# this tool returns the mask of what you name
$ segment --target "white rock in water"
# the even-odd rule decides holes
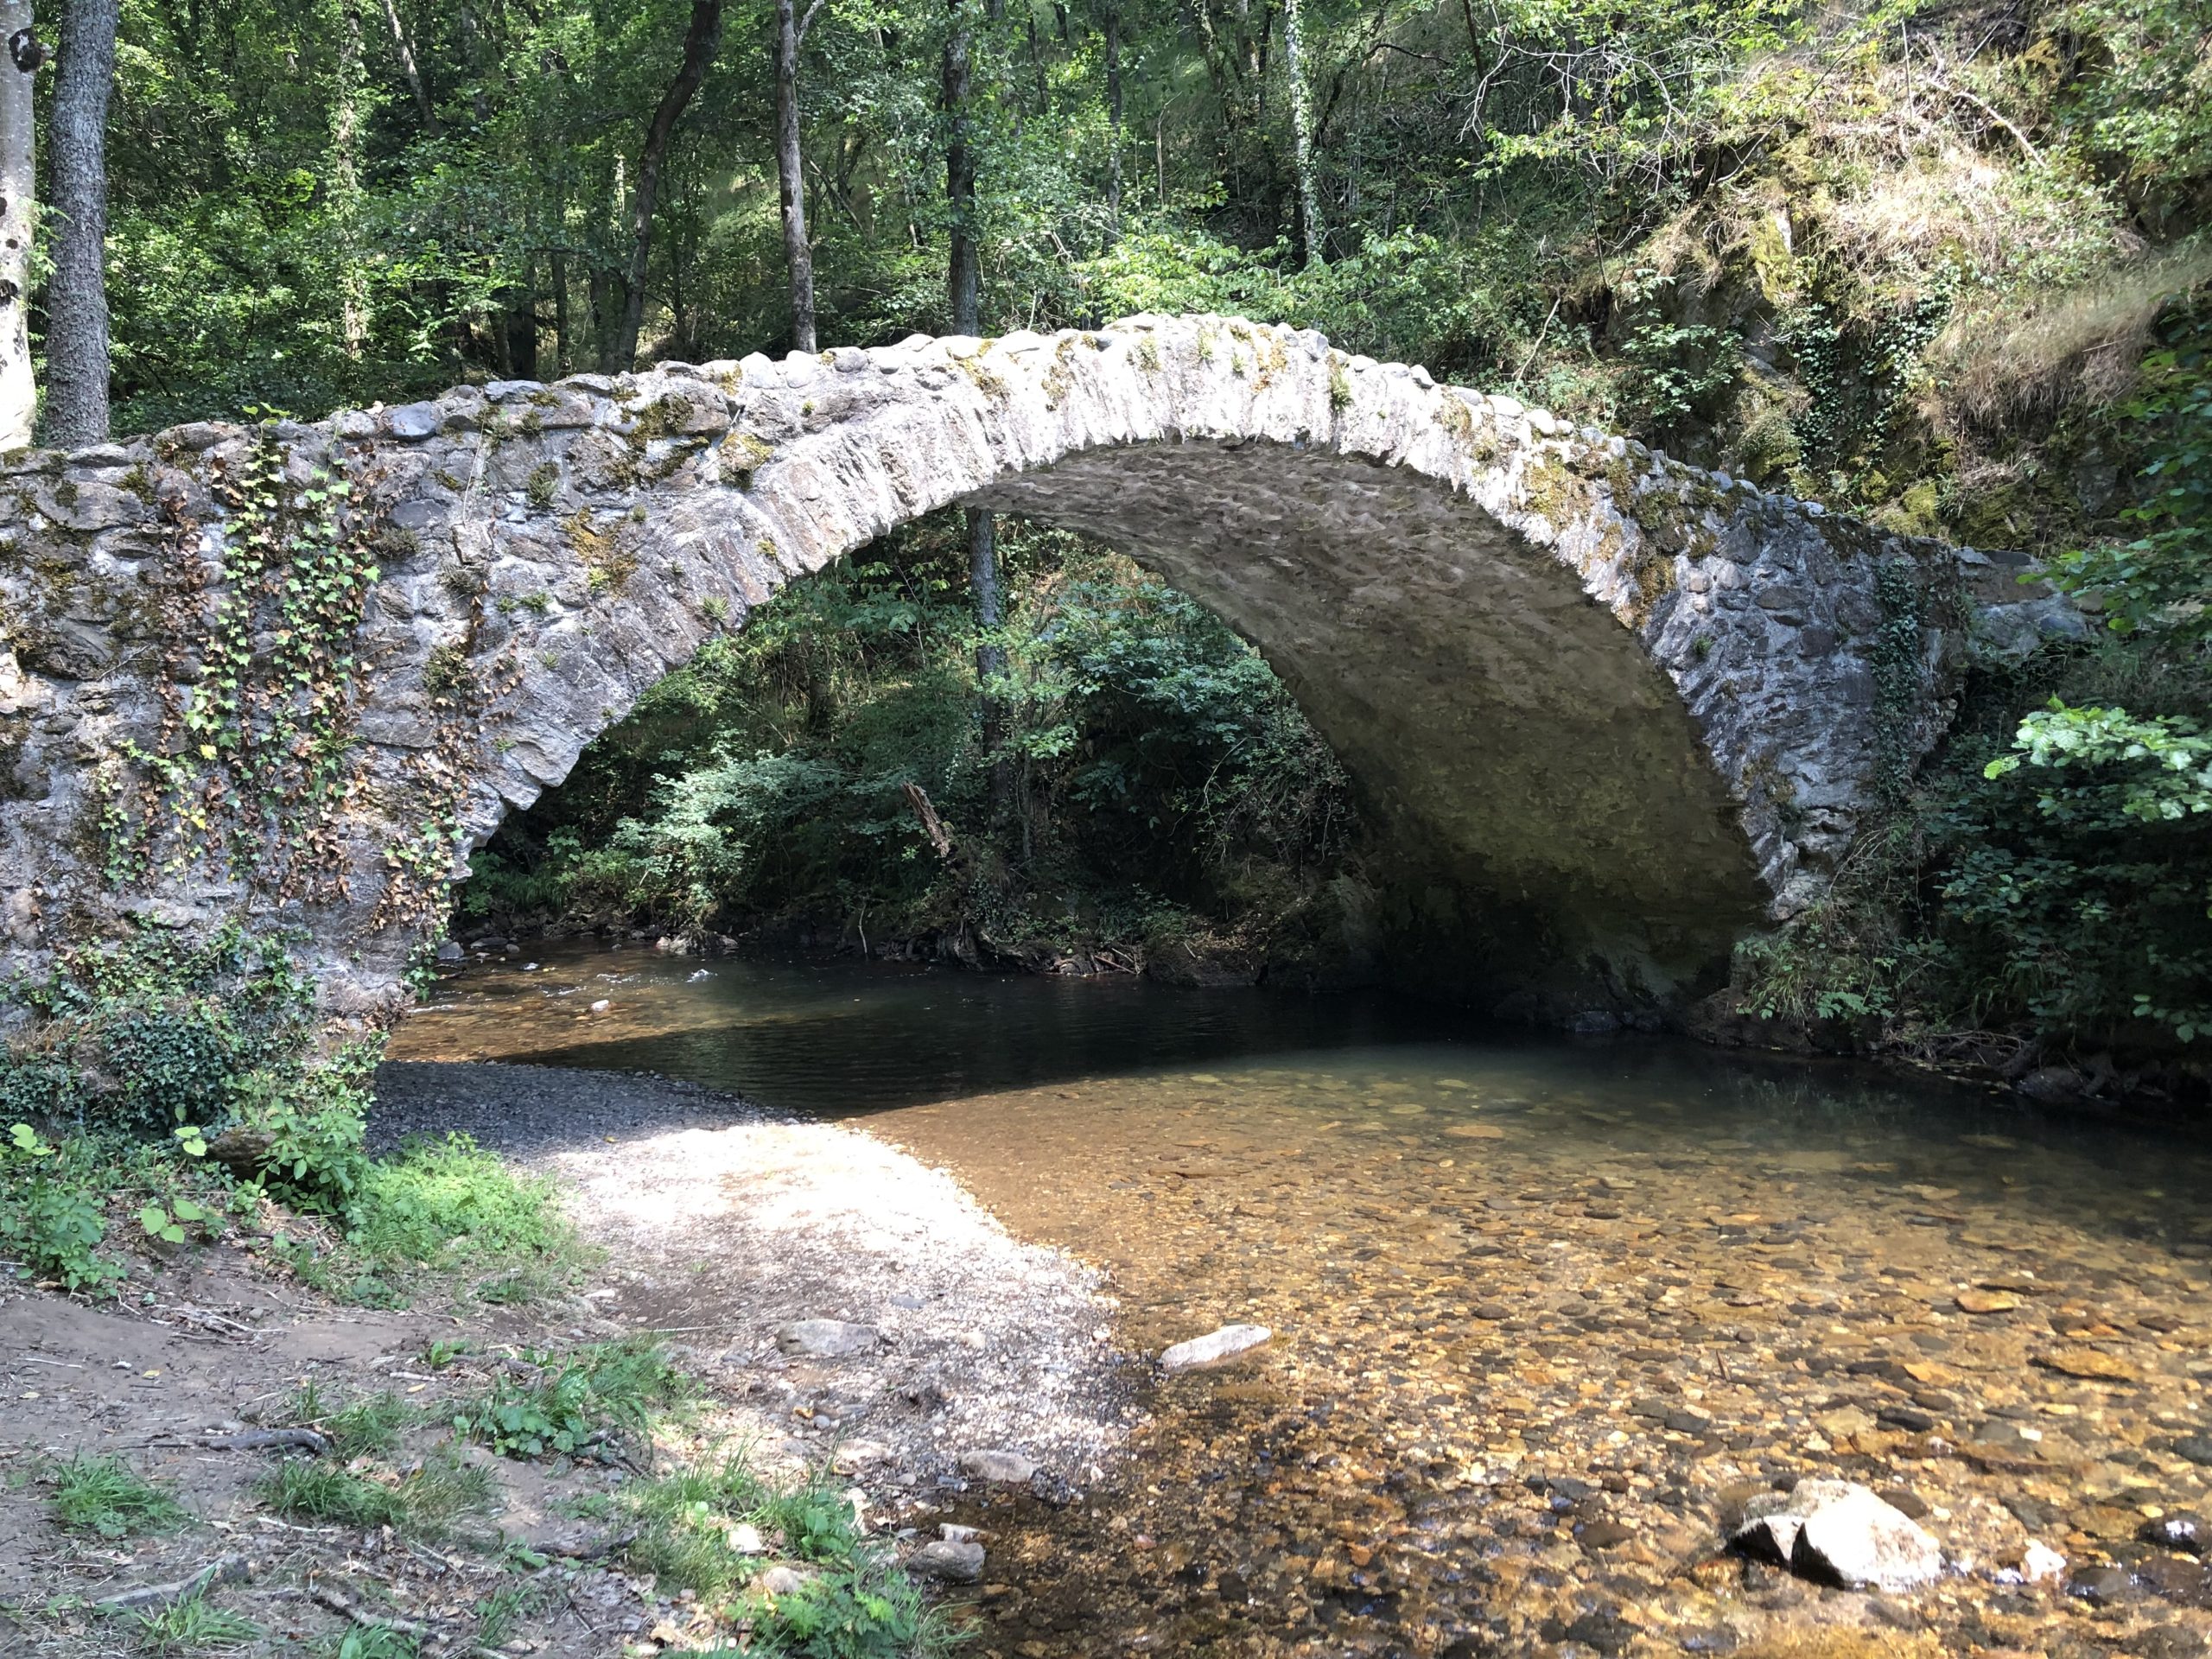
[[[601,999],[592,1002],[589,1006],[589,1012],[595,1014],[604,1013],[611,1007],[611,999]]]
[[[906,1562],[909,1571],[950,1583],[970,1584],[979,1581],[982,1574],[985,1555],[983,1546],[974,1542],[941,1540],[925,1543]]]
[[[1162,1367],[1170,1375],[1219,1365],[1269,1342],[1272,1335],[1270,1328],[1256,1325],[1236,1324],[1225,1325],[1208,1334],[1169,1347],[1160,1356]]]
[[[2058,1580],[2065,1573],[2068,1564],[2065,1556],[2039,1541],[2031,1541],[2023,1551],[2018,1566],[2020,1575],[2024,1582],[2031,1584]]]
[[[778,1346],[785,1355],[800,1357],[836,1358],[874,1351],[879,1335],[873,1326],[832,1319],[815,1319],[789,1323],[779,1327],[774,1334]]]
[[[1934,1537],[1870,1489],[1854,1483],[1825,1478],[1801,1479],[1786,1497],[1764,1500],[1767,1513],[1753,1515],[1732,1535],[1731,1542],[1777,1559],[1805,1575],[1840,1582],[1849,1587],[1900,1591],[1929,1581],[1942,1573],[1941,1548]]]
[[[958,1461],[962,1471],[974,1478],[998,1484],[1020,1484],[1027,1482],[1034,1473],[1037,1466],[1033,1459],[1019,1452],[1008,1450],[987,1448],[967,1451],[960,1455]]]

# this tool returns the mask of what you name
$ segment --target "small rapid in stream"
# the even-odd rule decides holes
[[[1122,1306],[1116,1340],[1141,1353],[1234,1320],[1271,1325],[1274,1342],[1241,1369],[1144,1385],[1147,1414],[1122,1469],[1077,1504],[968,1494],[945,1514],[988,1529],[991,1567],[979,1592],[985,1654],[1944,1653],[2203,1654],[2212,1584],[2193,1554],[2139,1541],[2146,1522],[2203,1510],[2212,1462],[2212,1147],[2158,1133],[2035,1116],[1978,1093],[1840,1065],[1761,1060],[1651,1038],[1586,1042],[1470,1028],[1463,1017],[1382,999],[1173,990],[1142,981],[1003,978],[849,962],[708,960],[553,945],[459,972],[395,1038],[395,1058],[507,1060],[661,1072],[728,1088],[773,1108],[847,1120],[951,1171],[1016,1234],[1105,1267]],[[1810,1473],[1869,1484],[1942,1541],[1950,1573],[1929,1590],[1892,1598],[1834,1591],[1716,1553],[1723,1524],[1751,1497]],[[2031,1539],[2068,1558],[2059,1581],[2030,1586],[2012,1567]]]

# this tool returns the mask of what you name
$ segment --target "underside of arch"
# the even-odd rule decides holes
[[[1130,555],[1217,612],[1262,652],[1351,774],[1382,839],[1386,964],[1397,979],[1490,1003],[1507,995],[1553,1017],[1673,1003],[1715,979],[1734,939],[1759,919],[1764,900],[1738,815],[1675,690],[1611,613],[1592,601],[1560,561],[1433,479],[1324,449],[1261,442],[1192,442],[1094,449],[1000,480],[972,499],[1087,532]]]

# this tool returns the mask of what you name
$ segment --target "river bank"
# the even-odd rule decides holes
[[[1053,1505],[1080,1503],[1136,1421],[1098,1275],[1058,1252],[1014,1241],[947,1177],[852,1129],[774,1116],[734,1097],[670,1080],[518,1067],[397,1065],[380,1072],[372,1141],[472,1132],[521,1172],[552,1176],[588,1264],[578,1276],[521,1300],[429,1285],[403,1310],[335,1303],[305,1289],[254,1236],[175,1252],[122,1303],[87,1304],[35,1288],[0,1293],[0,1370],[10,1392],[0,1440],[0,1611],[10,1653],[84,1656],[112,1652],[132,1621],[94,1603],[219,1567],[205,1601],[244,1624],[225,1651],[325,1651],[357,1611],[461,1643],[486,1605],[511,1607],[497,1651],[586,1659],[712,1648],[732,1633],[688,1587],[693,1565],[662,1559],[654,1494],[735,1453],[765,1489],[825,1491],[891,1554],[955,1598],[944,1611],[964,1618],[995,1543],[947,1548],[939,1521],[976,1484],[995,1480]],[[522,1459],[448,1433],[490,1392],[648,1344],[680,1375],[681,1404],[654,1421],[649,1449]],[[296,1421],[358,1423],[364,1410],[391,1427],[385,1454],[300,1477],[386,1494],[365,1527],[357,1512],[313,1514],[270,1496],[288,1450],[218,1445],[224,1435]],[[145,1536],[73,1534],[58,1525],[67,1469],[111,1458],[171,1509]],[[802,1552],[756,1581],[788,1589],[827,1573]],[[755,1570],[798,1545],[772,1534],[748,1544]],[[429,1470],[450,1513],[410,1513]]]

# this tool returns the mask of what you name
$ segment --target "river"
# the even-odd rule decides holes
[[[1230,1320],[1269,1325],[1274,1343],[1243,1368],[1143,1385],[1148,1414],[1122,1476],[1078,1504],[974,1499],[994,1543],[980,1653],[1262,1655],[1719,1652],[2203,1654],[2212,1584],[2193,1556],[2138,1541],[2147,1521],[2207,1509],[2212,1336],[2212,1153],[2183,1137],[2035,1115],[1985,1094],[1859,1067],[1734,1056],[1667,1039],[1574,1040],[1491,1029],[1402,1001],[1175,990],[1141,981],[982,976],[936,967],[718,958],[549,946],[454,976],[394,1043],[397,1058],[489,1058],[656,1071],[709,1083],[788,1110],[852,1121],[953,1172],[1019,1236],[1064,1247],[1111,1273],[1125,1346],[1145,1353]],[[1899,1599],[1836,1592],[1717,1553],[1718,1529],[1749,1497],[1811,1473],[1869,1484],[1938,1536],[1952,1567],[1943,1585]],[[2009,1568],[2031,1539],[2068,1557],[2060,1582],[2031,1586]]]

